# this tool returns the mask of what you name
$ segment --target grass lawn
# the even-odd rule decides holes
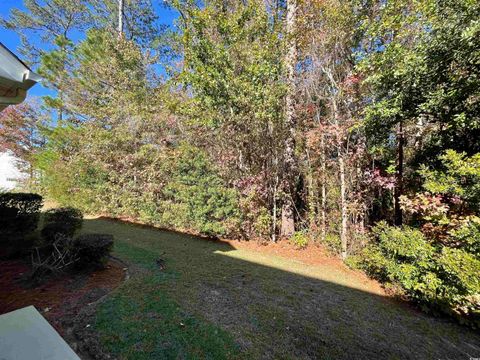
[[[236,249],[228,244],[203,240],[192,236],[146,228],[105,220],[91,219],[84,222],[83,232],[111,233],[116,237],[114,255],[131,264],[132,276],[100,305],[94,326],[106,348],[120,359],[388,359],[467,359],[480,356],[480,335],[447,320],[430,317],[385,298],[360,277],[327,265],[308,265],[298,261],[245,249]],[[166,260],[166,270],[160,270],[155,261],[159,258]]]

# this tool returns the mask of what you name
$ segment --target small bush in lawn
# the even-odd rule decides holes
[[[272,227],[271,220],[271,216],[266,208],[262,207],[258,210],[258,215],[253,222],[253,227],[255,231],[255,235],[260,238],[266,239],[269,238],[270,232]]]
[[[48,210],[44,215],[44,226],[42,230],[42,237],[48,242],[53,242],[57,234],[67,237],[71,237],[81,228],[83,221],[83,215],[81,211],[77,209],[69,207],[61,208]]]
[[[29,248],[32,244],[33,237],[30,235],[36,230],[38,223],[40,210],[43,204],[43,200],[40,195],[28,193],[0,193],[0,240],[3,244],[4,249],[8,248],[8,253],[14,253],[22,249]]]
[[[77,262],[77,266],[82,268],[91,266],[96,267],[102,267],[106,264],[109,255],[113,247],[113,236],[108,234],[82,234],[75,239],[74,244],[74,248],[78,259]]]
[[[305,248],[308,244],[309,240],[308,236],[302,231],[298,231],[294,233],[294,235],[290,238],[290,242],[298,248],[301,249]]]

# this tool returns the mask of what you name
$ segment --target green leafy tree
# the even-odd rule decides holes
[[[185,144],[177,150],[179,154],[174,158],[170,180],[166,185],[164,191],[167,203],[171,202],[173,206],[184,210],[183,215],[187,223],[202,233],[210,235],[224,235],[236,227],[238,227],[239,217],[237,194],[235,190],[226,188],[221,178],[215,172],[205,153]]]
[[[119,9],[120,0],[88,0],[90,7],[94,9],[92,19],[96,28],[113,30],[118,28],[118,23],[119,11],[122,11],[123,24],[122,29],[124,37],[129,40],[146,49],[156,49],[159,44],[159,39],[166,28],[158,23],[159,17],[155,11],[152,0],[123,0],[123,9]]]
[[[366,97],[368,104],[365,114],[370,143],[392,148],[392,138],[396,139],[396,153],[392,160],[396,162],[395,210],[397,224],[402,220],[399,199],[404,190],[404,167],[406,162],[411,161],[413,166],[421,161],[435,161],[440,149],[451,148],[471,154],[479,151],[477,140],[480,116],[478,97],[479,82],[478,64],[480,53],[478,16],[480,9],[477,2],[467,1],[420,1],[398,0],[384,3],[365,25],[368,29],[360,68],[366,76],[365,83],[371,91]],[[406,153],[404,148],[413,149]]]
[[[469,157],[464,153],[459,153],[453,150],[448,150],[438,158],[443,166],[433,169],[423,166],[419,173],[424,179],[423,187],[427,191],[433,194],[438,194],[444,196],[448,200],[455,202],[459,200],[463,201],[463,205],[468,207],[473,214],[480,214],[480,153]]]
[[[10,16],[4,19],[0,19],[0,25],[16,32],[20,35],[22,45],[20,49],[21,54],[32,63],[38,63],[43,55],[49,52],[53,44],[59,39],[72,40],[72,33],[76,31],[82,31],[91,24],[91,12],[87,0],[24,0],[23,5],[25,9],[13,8],[10,13]],[[31,36],[37,37],[41,42],[32,41]]]
[[[240,183],[256,182],[264,195],[262,201],[268,203],[268,209],[275,209],[284,172],[284,142],[289,131],[284,125],[283,104],[286,88],[283,79],[281,25],[272,20],[272,15],[262,1],[250,1],[246,3],[227,3],[220,1],[211,1],[203,7],[198,7],[191,3],[174,3],[182,15],[179,21],[183,54],[183,66],[176,79],[193,95],[177,108],[185,117],[193,135],[192,139],[197,144],[205,147],[222,168],[227,180]]]

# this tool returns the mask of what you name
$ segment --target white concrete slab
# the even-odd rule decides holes
[[[0,360],[81,360],[56,331],[37,310],[32,305],[0,316]]]

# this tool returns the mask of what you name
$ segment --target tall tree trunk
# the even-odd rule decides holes
[[[332,106],[334,121],[336,128],[337,135],[336,136],[337,153],[339,169],[340,183],[340,199],[341,221],[340,237],[341,243],[341,255],[343,260],[345,260],[347,256],[347,243],[348,219],[346,195],[345,166],[343,148],[344,144],[343,137],[340,132],[340,128],[339,111],[337,103],[336,95],[334,93],[332,96]],[[331,74],[330,77],[333,85],[335,83]]]
[[[397,137],[398,155],[397,159],[396,178],[396,183],[394,191],[394,217],[395,225],[400,226],[403,224],[403,212],[401,208],[400,201],[400,197],[403,193],[403,177],[404,155],[404,142],[403,123],[401,120],[398,126]]]
[[[287,0],[286,31],[288,46],[285,62],[287,73],[288,89],[286,97],[285,125],[288,133],[285,142],[285,151],[284,156],[285,166],[285,170],[282,189],[285,195],[282,207],[282,212],[281,235],[285,237],[289,237],[295,232],[295,206],[294,202],[296,170],[295,145],[295,105],[294,101],[295,93],[295,70],[297,59],[297,48],[295,39],[296,23],[297,0]]]
[[[421,149],[423,141],[423,134],[424,122],[422,117],[419,117],[416,126],[415,141],[414,146],[417,151],[418,151]]]
[[[118,0],[118,32],[119,36],[122,36],[123,34],[123,25],[124,7],[124,0]]]
[[[346,195],[345,172],[344,158],[342,152],[341,148],[339,146],[338,151],[338,158],[340,177],[340,195],[341,217],[341,229],[340,233],[341,247],[341,253],[342,259],[346,260],[347,254],[347,224],[348,216],[347,212]]]
[[[316,199],[318,199],[317,188],[317,183],[314,178],[314,172],[308,148],[306,150],[306,154],[308,170],[307,172],[308,174],[307,179],[308,183],[307,200],[308,212],[308,216],[309,226],[312,227],[318,223],[318,218],[317,216],[318,212],[318,208],[317,204]]]
[[[272,241],[276,243],[277,237],[276,238],[277,225],[277,202],[278,182],[278,175],[276,175],[274,186],[273,195],[273,202],[272,223]]]
[[[358,217],[359,232],[362,234],[366,233],[365,232],[365,228],[366,208],[364,198],[361,198],[361,202]],[[357,159],[357,163],[356,170],[357,176],[356,180],[357,184],[362,182],[361,181],[362,173],[362,169],[359,161]]]
[[[321,139],[321,169],[322,173],[321,178],[322,183],[321,198],[321,212],[322,232],[322,241],[326,241],[326,205],[327,201],[326,194],[326,167],[325,144],[325,136],[322,132]]]

